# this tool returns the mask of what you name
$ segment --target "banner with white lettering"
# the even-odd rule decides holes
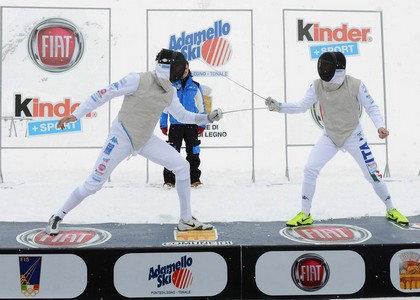
[[[370,11],[343,11],[297,10],[284,10],[285,72],[285,97],[287,102],[294,102],[301,99],[314,80],[319,78],[317,71],[317,60],[322,53],[328,51],[339,51],[345,54],[347,62],[346,74],[360,79],[366,86],[371,96],[385,116],[385,106],[381,17],[380,12]],[[321,132],[322,124],[319,107],[310,107],[306,114],[294,115],[288,115],[287,120],[288,144],[298,145],[315,143]],[[361,121],[363,128],[371,143],[384,142],[378,138],[376,129],[368,115],[361,109]]]
[[[110,60],[109,41],[110,34],[109,9],[87,9],[6,7],[2,9],[2,56],[1,99],[2,139],[0,145],[4,147],[102,147],[108,131],[109,115],[109,106],[105,105],[75,123],[69,123],[64,130],[58,130],[55,126],[59,118],[71,114],[82,102],[93,94],[109,85]]]
[[[166,48],[182,52],[188,61],[194,80],[199,82],[203,90],[206,111],[210,113],[211,109],[220,108],[224,111],[240,110],[242,111],[228,114],[219,122],[207,125],[201,138],[203,147],[252,147],[252,136],[253,116],[251,110],[253,106],[253,96],[251,90],[253,85],[252,76],[252,20],[251,11],[220,10],[216,11],[194,10],[148,10],[148,68],[152,71],[155,67],[155,56],[162,48]],[[170,21],[170,26],[162,26],[164,21]],[[155,134],[163,136],[158,127]]]

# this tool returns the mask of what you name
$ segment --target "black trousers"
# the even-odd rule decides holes
[[[169,129],[168,136],[168,143],[172,145],[179,153],[182,146],[183,141],[185,141],[185,147],[187,155],[186,159],[190,164],[190,175],[191,183],[198,181],[200,181],[201,172],[199,168],[200,162],[199,153],[200,151],[199,146],[201,142],[198,138],[198,126],[193,124],[171,124]],[[165,168],[163,172],[164,180],[165,183],[170,183],[175,184],[175,176],[172,171]]]

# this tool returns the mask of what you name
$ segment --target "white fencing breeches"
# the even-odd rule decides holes
[[[372,185],[376,193],[386,206],[387,210],[393,209],[394,207],[386,185],[378,168],[372,152],[365,138],[362,130],[358,127],[346,141],[342,148],[337,148],[330,138],[325,135],[322,135],[312,149],[304,169],[304,176],[302,188],[302,210],[305,214],[309,214],[312,205],[312,201],[315,191],[317,178],[321,170],[336,154],[340,150],[344,150],[350,153],[361,169],[364,176]]]
[[[133,148],[130,140],[122,125],[116,119],[112,125],[108,138],[98,157],[91,174],[82,185],[79,186],[72,192],[67,200],[56,214],[62,218],[75,207],[83,201],[87,196],[91,195],[100,190],[111,174],[114,169],[125,159],[133,153]],[[176,177],[176,186],[180,203],[180,214],[182,219],[188,221],[192,218],[190,203],[190,167],[187,160],[171,146],[153,134],[150,138],[137,153],[153,162],[158,164],[172,171]]]

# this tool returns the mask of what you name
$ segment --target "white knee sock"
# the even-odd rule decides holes
[[[394,207],[393,203],[386,184],[382,181],[380,182],[372,183],[372,185],[376,193],[382,201],[386,206],[387,211],[392,210]]]
[[[307,215],[311,214],[310,213],[312,201],[315,191],[316,186],[312,184],[305,182],[305,179],[302,186],[302,192],[301,207],[301,211]]]
[[[191,220],[192,216],[190,201],[190,180],[189,178],[185,180],[177,180],[176,178],[176,189],[178,194],[180,206],[180,216],[182,220],[187,221]]]
[[[82,202],[89,194],[83,186],[79,186],[71,193],[67,200],[62,206],[55,214],[55,216],[59,216],[62,220],[63,219],[65,215]]]

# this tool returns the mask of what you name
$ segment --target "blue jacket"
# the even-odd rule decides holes
[[[201,102],[201,106],[203,110],[201,113],[205,114],[204,95],[199,83],[192,80],[192,75],[189,75],[183,82],[179,81],[174,83],[173,85],[177,90],[177,95],[181,103],[184,107],[188,111],[196,113],[200,113],[198,108],[196,104],[196,100],[195,98],[197,93],[199,93],[198,98]],[[169,115],[171,124],[184,124],[179,122],[172,116],[163,112],[160,119],[160,128],[169,127],[168,120]]]

